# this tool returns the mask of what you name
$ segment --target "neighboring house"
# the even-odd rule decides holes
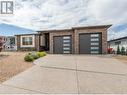
[[[3,36],[0,36],[0,51],[4,48],[4,44],[6,40],[7,39]]]
[[[30,34],[16,35],[17,43],[17,49],[20,50],[37,50],[42,51],[44,50],[50,52],[48,53],[61,54],[103,54],[107,53],[107,29],[112,25],[102,25],[100,26],[95,26],[79,27],[75,27],[71,29],[58,30],[54,30],[36,31],[39,33],[35,34]]]
[[[15,36],[9,36],[7,37],[6,38],[5,46],[4,50],[7,51],[13,51],[17,50],[16,41]]]
[[[120,50],[123,46],[126,50],[127,48],[127,37],[123,37],[121,38],[120,38],[108,41],[108,48],[112,48],[116,53],[117,50],[118,45],[120,48]]]

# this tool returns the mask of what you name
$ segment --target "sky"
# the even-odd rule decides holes
[[[0,35],[12,35],[26,33],[32,33],[38,30],[58,29],[66,29],[77,26],[90,26],[112,24],[112,25],[113,26],[108,29],[108,39],[113,39],[122,37],[127,36],[127,0],[15,0],[14,3],[14,13],[13,15],[1,16],[0,14]]]

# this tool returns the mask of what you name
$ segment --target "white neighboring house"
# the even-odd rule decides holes
[[[7,36],[6,38],[5,47],[5,51],[16,51],[17,49],[15,36]]]
[[[118,45],[119,46],[121,50],[122,47],[126,48],[124,49],[127,50],[127,37],[123,37],[121,38],[120,38],[108,41],[108,48],[112,48],[116,53],[117,50]]]

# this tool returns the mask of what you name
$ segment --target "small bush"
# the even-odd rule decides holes
[[[46,52],[33,52],[31,53],[27,53],[29,54],[25,56],[24,59],[25,61],[30,62],[34,61],[34,60],[39,58],[42,57],[46,56]]]
[[[30,62],[34,61],[34,59],[32,55],[29,54],[25,56],[24,60],[28,62]]]
[[[125,55],[126,53],[125,48],[123,46],[121,49],[121,55]]]
[[[40,57],[36,54],[31,56],[35,59],[38,59]]]
[[[37,54],[39,57],[43,57],[46,56],[46,52],[37,52]]]
[[[117,50],[117,54],[121,54],[120,48],[118,44]]]

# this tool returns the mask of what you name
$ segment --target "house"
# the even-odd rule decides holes
[[[37,50],[42,51],[44,50],[50,52],[48,53],[59,54],[103,54],[107,53],[107,29],[112,25],[102,25],[100,26],[94,26],[78,27],[74,27],[70,29],[56,30],[49,30],[37,31],[37,33],[35,34],[28,34],[16,35],[17,43],[17,49],[20,50]]]
[[[120,37],[122,38],[115,39],[108,41],[108,48],[112,48],[114,52],[115,51],[116,53],[118,45],[120,48],[120,50],[123,46],[126,50],[127,48],[127,36],[125,37]]]
[[[7,39],[3,36],[0,36],[0,50],[1,52],[4,47],[4,44],[6,40]]]
[[[6,41],[4,45],[5,45],[5,46],[4,50],[7,51],[16,51],[17,49],[17,47],[15,43],[16,43],[15,40],[16,42],[15,37],[16,36],[7,36],[6,39]]]

